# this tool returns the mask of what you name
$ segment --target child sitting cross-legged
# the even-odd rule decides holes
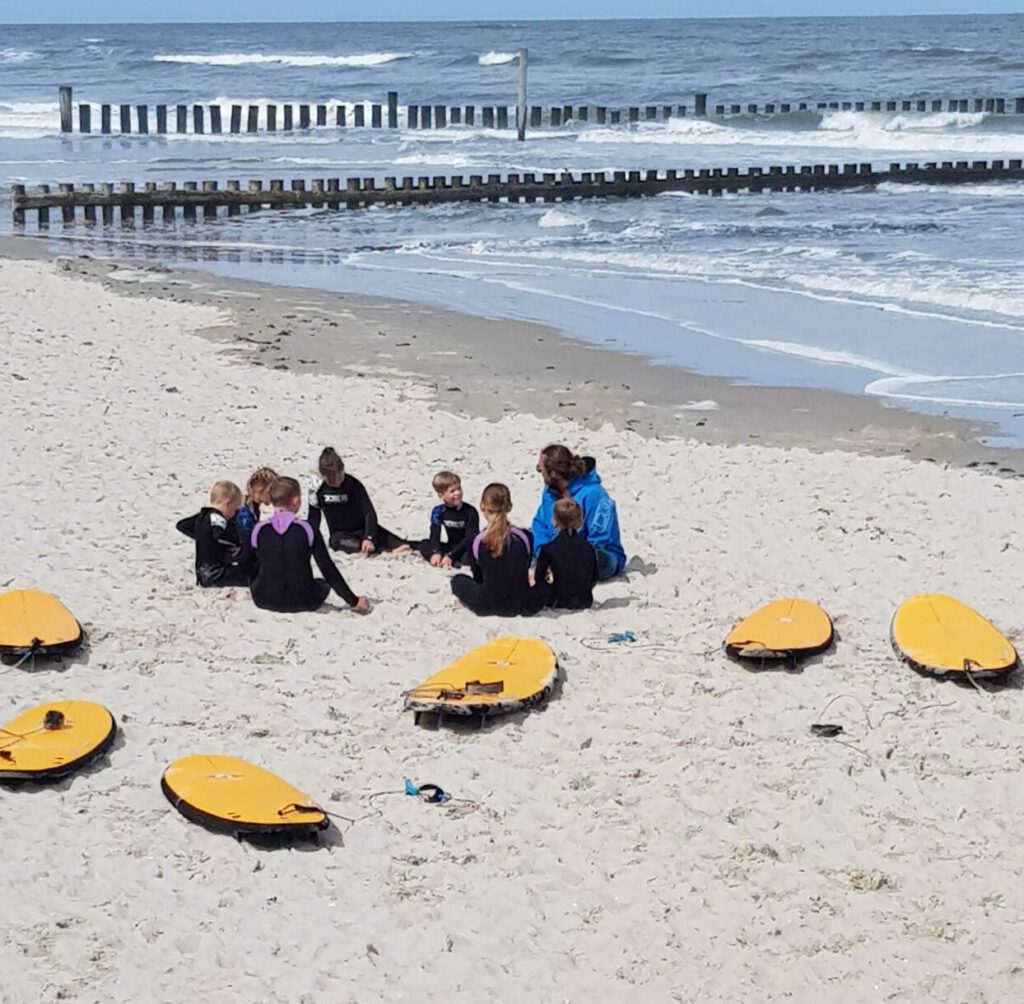
[[[248,585],[249,569],[244,550],[240,547],[233,519],[243,503],[242,494],[237,485],[229,481],[217,481],[211,488],[209,505],[202,508],[197,515],[180,520],[176,529],[195,540],[195,570],[197,584],[203,587],[216,587]]]
[[[420,554],[434,566],[446,567],[457,566],[466,563],[469,550],[479,530],[479,516],[475,507],[464,501],[461,480],[457,474],[447,470],[437,473],[432,480],[432,485],[440,504],[434,507],[431,513],[429,538],[416,545]]]
[[[556,537],[540,549],[536,565],[534,590],[543,605],[569,609],[586,609],[593,605],[592,587],[598,579],[598,561],[596,549],[578,534],[583,522],[582,508],[574,499],[564,498],[555,502],[553,509],[553,524],[557,532]]]

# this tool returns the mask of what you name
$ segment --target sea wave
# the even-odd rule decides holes
[[[0,102],[0,138],[30,139],[39,138],[59,132],[59,105],[55,102]]]
[[[359,68],[367,68],[381,66],[412,57],[414,53],[394,52],[372,52],[358,54],[342,55],[263,53],[168,54],[158,54],[153,57],[154,62],[220,66],[278,65],[300,67],[333,66]]]
[[[30,50],[23,50],[12,48],[2,48],[0,51],[0,64],[22,63],[27,62],[38,57],[38,53]]]
[[[503,65],[513,62],[518,58],[518,54],[513,52],[492,51],[479,55],[478,61],[478,65],[485,66]]]

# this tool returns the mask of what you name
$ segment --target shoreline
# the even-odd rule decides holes
[[[715,445],[761,444],[823,452],[834,450],[963,466],[982,466],[1004,476],[1024,472],[1024,449],[986,445],[977,440],[996,428],[988,423],[912,412],[869,397],[827,390],[743,385],[581,341],[554,328],[530,322],[486,319],[420,303],[278,285],[134,259],[72,257],[53,250],[39,237],[1,237],[0,258],[58,261],[67,273],[106,284],[124,295],[207,305],[231,311],[236,323],[204,334],[236,351],[251,364],[301,372],[363,374],[422,382],[432,388],[437,409],[492,420],[516,413],[575,420],[594,430],[604,424],[650,436],[682,438]]]

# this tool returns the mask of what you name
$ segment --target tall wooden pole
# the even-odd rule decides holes
[[[518,141],[525,141],[527,118],[527,76],[528,54],[527,48],[523,48],[518,51],[518,69],[517,120]]]

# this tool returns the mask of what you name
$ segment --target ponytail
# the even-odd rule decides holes
[[[496,558],[503,554],[511,529],[507,514],[512,510],[510,491],[506,485],[498,483],[492,483],[485,488],[481,498],[480,509],[487,516],[488,525],[481,535],[481,541],[491,555]]]
[[[560,444],[548,445],[541,453],[548,481],[563,486],[567,486],[574,480],[587,473],[587,465],[583,458],[572,453],[568,447]]]

